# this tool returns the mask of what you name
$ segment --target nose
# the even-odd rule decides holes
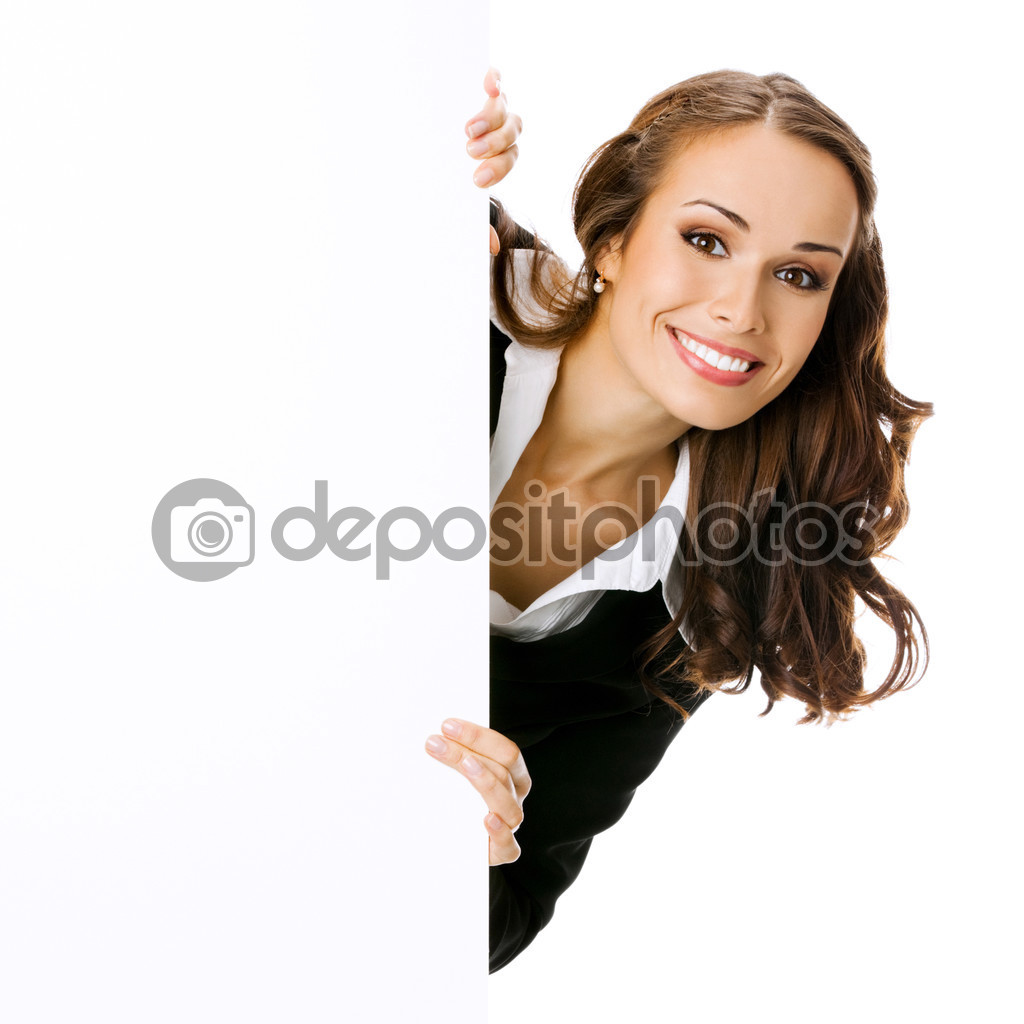
[[[709,308],[709,313],[718,325],[727,326],[735,334],[760,334],[765,331],[766,325],[760,274],[751,269],[742,269],[737,267],[719,277],[719,290]]]

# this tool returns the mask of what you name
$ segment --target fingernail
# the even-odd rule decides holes
[[[445,720],[442,724],[442,730],[448,737],[457,738],[461,735],[462,729],[461,723],[455,720]]]
[[[492,812],[485,817],[485,824],[488,829],[496,832],[500,831],[503,823],[497,815]]]
[[[465,755],[462,760],[462,764],[466,773],[473,776],[477,776],[481,774],[483,770],[482,766],[478,760],[471,755]]]
[[[487,142],[481,139],[477,139],[468,143],[466,148],[470,156],[477,157],[483,156],[489,148]]]
[[[467,129],[467,132],[470,138],[474,138],[485,133],[488,129],[488,123],[484,120],[479,120],[469,125]]]
[[[474,173],[473,180],[476,185],[482,187],[486,186],[494,180],[494,172],[488,168],[480,168]]]
[[[441,737],[431,736],[426,741],[425,746],[431,753],[438,754],[444,754],[449,747]]]

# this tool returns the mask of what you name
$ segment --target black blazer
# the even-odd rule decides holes
[[[620,820],[640,783],[652,773],[684,720],[665,702],[651,698],[638,679],[635,649],[670,620],[658,581],[648,592],[607,591],[582,622],[566,631],[528,643],[492,636],[490,650],[490,725],[520,746],[533,784],[524,804],[525,819],[516,836],[523,852],[515,863],[490,868],[490,971],[497,971],[521,952],[552,917],[557,899],[579,875],[594,836]],[[495,427],[504,377],[504,352],[511,340],[491,324],[491,432]],[[677,686],[670,692],[689,711],[695,710],[707,695]],[[684,646],[677,633],[675,651]],[[514,241],[531,238],[523,231]]]

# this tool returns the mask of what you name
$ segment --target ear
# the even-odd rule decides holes
[[[595,264],[595,269],[608,282],[614,281],[621,263],[622,253],[621,236],[617,235],[599,251]]]

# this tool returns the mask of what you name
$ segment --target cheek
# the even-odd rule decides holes
[[[793,373],[797,372],[810,355],[823,328],[828,307],[820,311],[816,311],[798,319],[790,326],[789,341],[784,354],[784,359],[794,367]]]
[[[684,253],[660,252],[657,257],[652,250],[650,258],[636,260],[622,268],[622,276],[615,285],[634,313],[641,312],[651,317],[667,313],[682,306],[709,297],[713,292],[716,267],[709,262],[689,257]]]

